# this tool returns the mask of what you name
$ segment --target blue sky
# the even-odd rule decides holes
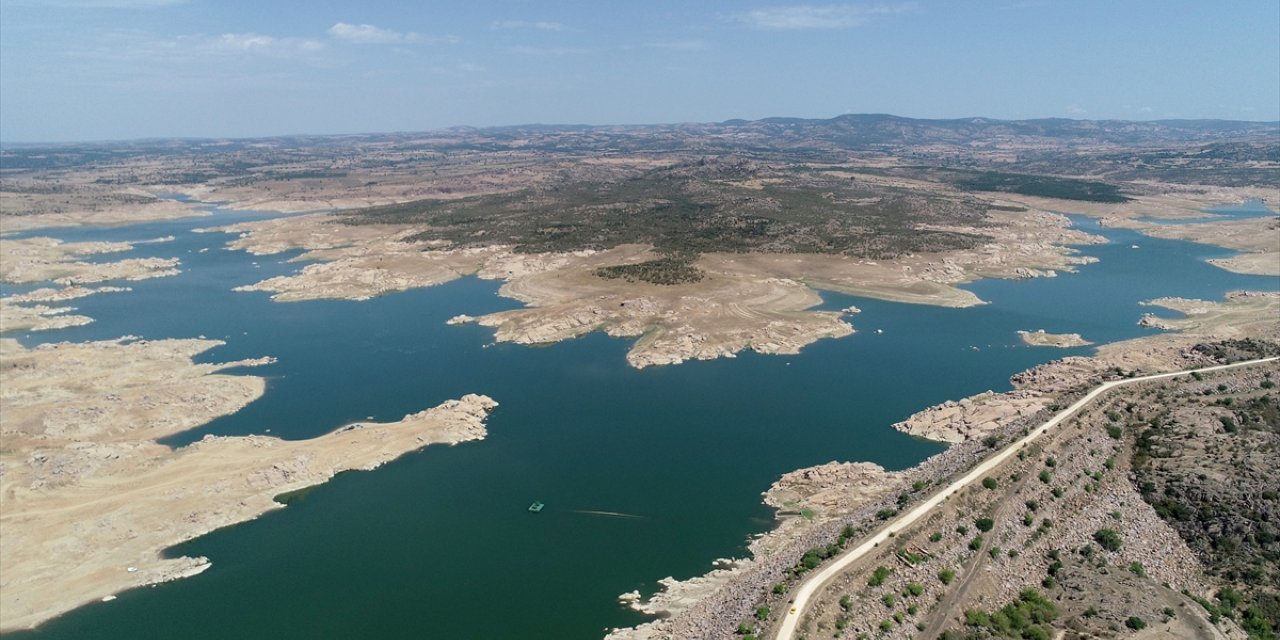
[[[162,136],[237,136],[420,130],[450,126],[537,123],[655,123],[777,116],[829,117],[845,113],[888,113],[916,117],[1218,118],[1280,120],[1280,4],[1273,0],[1200,1],[974,0],[883,2],[620,1],[536,2],[531,0],[394,2],[187,0],[0,0],[0,141],[96,140]]]

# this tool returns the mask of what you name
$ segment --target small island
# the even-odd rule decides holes
[[[1032,331],[1018,331],[1017,333],[1025,344],[1032,346],[1067,348],[1092,345],[1093,343],[1084,339],[1079,333],[1057,334],[1048,333],[1043,329]]]

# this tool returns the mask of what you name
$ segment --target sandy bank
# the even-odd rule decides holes
[[[980,439],[1009,421],[1032,414],[1053,403],[1060,393],[1083,384],[1088,384],[1117,369],[1150,373],[1175,370],[1203,362],[1187,351],[1197,343],[1212,340],[1247,338],[1280,339],[1280,293],[1232,292],[1221,302],[1171,298],[1156,299],[1145,304],[1167,308],[1187,314],[1185,318],[1167,319],[1148,314],[1139,321],[1142,325],[1177,332],[1101,345],[1093,357],[1073,357],[1057,360],[1016,375],[1012,379],[1015,390],[1002,393],[986,392],[957,401],[948,401],[925,409],[894,425],[895,429],[920,437],[952,443]]]
[[[914,414],[905,420],[894,424],[894,428],[914,436],[951,443],[980,439],[1009,421],[1034,414],[1050,404],[1053,397],[1028,389],[1002,393],[989,391],[956,401],[948,401],[928,408]]]
[[[93,318],[72,313],[75,309],[71,307],[53,307],[46,305],[20,305],[11,303],[8,298],[0,298],[0,333],[20,331],[44,331],[83,325],[93,323]]]
[[[86,262],[77,259],[88,256],[124,252],[134,249],[132,244],[119,242],[92,242],[66,243],[49,237],[31,237],[20,239],[0,239],[0,280],[13,283],[24,283],[50,281],[60,285],[79,285],[114,280],[138,280],[175,275],[179,262],[177,258],[137,258],[108,262]]]
[[[1179,219],[1202,218],[1206,216],[1205,210],[1225,204],[1238,204],[1255,200],[1274,205],[1280,202],[1280,189],[1256,186],[1236,187],[1166,183],[1137,182],[1133,184],[1150,192],[1130,196],[1132,201],[1120,203],[1107,203],[1049,198],[1003,193],[1003,198],[1011,202],[1043,210],[1102,218],[1109,224],[1122,219],[1146,218]]]
[[[73,286],[58,289],[42,288],[23,294],[19,294],[0,298],[0,333],[19,331],[44,331],[93,323],[93,318],[72,313],[76,308],[68,306],[51,306],[40,303],[66,301],[100,293],[127,291],[132,289],[125,287],[100,287],[96,288]]]
[[[1047,333],[1042,329],[1032,331],[1021,330],[1017,332],[1023,342],[1030,346],[1037,346],[1065,348],[1090,345],[1094,343],[1083,339],[1079,333],[1056,334]]]
[[[12,340],[0,340],[5,380],[0,395],[0,434],[4,438],[0,490],[0,629],[28,627],[85,603],[131,588],[192,575],[208,567],[205,558],[161,558],[160,552],[167,547],[280,507],[273,496],[320,483],[347,469],[369,469],[433,443],[454,443],[484,437],[483,419],[496,403],[486,397],[470,395],[391,423],[358,423],[310,440],[284,441],[268,437],[208,437],[176,451],[155,443],[156,438],[182,431],[242,408],[264,392],[261,378],[218,374],[223,368],[264,364],[269,358],[220,364],[194,364],[190,358],[221,343],[207,340],[121,341],[47,345],[27,350]]]
[[[211,214],[195,205],[169,200],[159,200],[126,205],[103,206],[91,201],[69,205],[45,202],[31,202],[26,200],[45,196],[34,194],[20,194],[4,193],[0,216],[0,233],[8,233],[35,229],[84,226],[111,226],[206,216]]]
[[[21,239],[0,239],[0,281],[13,283],[52,282],[62,286],[58,288],[44,288],[0,299],[0,332],[28,330],[38,331],[83,325],[94,321],[91,317],[73,314],[74,307],[45,305],[41,303],[62,302],[100,293],[130,291],[127,287],[87,287],[81,285],[114,280],[141,280],[179,274],[177,258],[137,258],[106,262],[89,262],[78,259],[83,257],[125,252],[134,249],[134,244],[119,242],[91,242],[65,243],[49,237],[32,237]],[[146,242],[165,242],[173,240],[170,236]]]
[[[876,522],[877,509],[892,508],[894,496],[932,485],[968,469],[988,452],[984,437],[1007,439],[1048,416],[1051,405],[1079,389],[1128,372],[1154,373],[1216,364],[1212,355],[1194,348],[1199,342],[1248,337],[1280,342],[1279,294],[1235,293],[1220,303],[1168,298],[1152,302],[1187,313],[1190,317],[1171,327],[1180,331],[1103,345],[1094,357],[1066,357],[1013,376],[1014,391],[1003,393],[988,392],[927,408],[893,426],[911,434],[955,443],[950,449],[909,470],[889,474],[875,464],[834,462],[787,473],[767,491],[764,502],[779,509],[779,526],[751,543],[752,557],[686,581],[662,580],[661,589],[647,604],[633,593],[624,601],[641,610],[664,617],[632,628],[613,630],[610,640],[728,637],[742,619],[749,619],[768,591],[790,570],[805,550],[831,544],[846,523],[861,527]],[[1166,559],[1170,548],[1155,544],[1133,551],[1145,554],[1148,569],[1172,567],[1169,576],[1187,576],[1186,566]],[[1116,506],[1108,502],[1097,510],[1097,519],[1109,518]],[[1078,527],[1056,529],[1055,536]]]
[[[1163,318],[1150,314],[1145,314],[1139,322],[1145,326],[1181,332],[1186,335],[1231,338],[1249,337],[1264,334],[1270,328],[1274,329],[1280,316],[1280,293],[1266,292],[1230,292],[1223,302],[1217,302],[1183,298],[1161,298],[1149,301],[1145,304],[1164,308],[1183,313],[1183,318]]]
[[[1127,225],[1147,235],[1169,239],[1184,240],[1241,251],[1240,255],[1224,258],[1209,259],[1209,263],[1236,273],[1280,276],[1280,217],[1264,217],[1258,218],[1169,225],[1136,222]]]
[[[619,596],[620,602],[639,612],[660,617],[656,620],[630,628],[615,629],[606,637],[610,640],[652,640],[678,638],[719,637],[700,635],[708,627],[692,621],[713,614],[708,605],[720,606],[727,601],[740,604],[755,596],[741,584],[775,572],[786,565],[795,547],[811,539],[819,539],[843,518],[852,517],[861,510],[878,508],[880,502],[910,484],[903,473],[888,472],[874,463],[833,462],[786,473],[763,494],[764,502],[779,510],[779,523],[775,529],[750,542],[751,559],[721,559],[714,562],[709,573],[683,580],[668,577],[657,581],[659,589],[650,597],[644,599],[638,591]]]
[[[1105,226],[1132,229],[1149,236],[1213,245],[1242,252],[1239,256],[1207,260],[1211,264],[1236,273],[1260,275],[1280,275],[1280,217],[1234,219],[1224,216],[1220,219],[1201,222],[1170,224],[1148,221],[1143,218],[1178,220],[1212,218],[1205,210],[1228,203],[1242,203],[1249,200],[1259,200],[1273,207],[1280,202],[1280,190],[1257,187],[1192,187],[1172,185],[1161,185],[1170,189],[1169,194],[1137,196],[1133,202],[1113,204],[1057,200],[1017,196],[1010,199],[1016,202],[1049,210],[1076,213],[1099,218],[1099,223]]]
[[[663,286],[594,276],[597,268],[646,261],[657,257],[648,246],[625,245],[606,250],[521,255],[504,246],[458,249],[433,244],[404,242],[416,229],[403,226],[347,226],[332,216],[315,215],[234,225],[219,229],[240,235],[227,246],[261,255],[303,248],[298,260],[319,261],[291,274],[242,287],[238,290],[270,292],[278,302],[327,298],[363,299],[395,291],[438,284],[466,275],[506,281],[500,293],[525,303],[527,308],[474,318],[458,316],[495,329],[496,340],[526,344],[552,343],[597,331],[638,340],[627,355],[629,364],[639,367],[731,356],[745,349],[772,354],[790,354],[819,339],[847,336],[854,329],[836,313],[811,310],[822,302],[816,290],[828,290],[903,302],[959,307],[981,304],[980,298],[956,285],[987,277],[1021,278],[1051,276],[1087,261],[1066,245],[1100,240],[1071,228],[1065,217],[1041,212],[993,212],[982,231],[994,240],[976,249],[946,253],[910,255],[884,262],[818,254],[705,254],[694,265],[705,274],[700,282]]]

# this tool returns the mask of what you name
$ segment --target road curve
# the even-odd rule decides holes
[[[1115,387],[1198,372],[1208,372],[1280,360],[1279,356],[1223,365],[1109,381],[1102,384],[1021,438],[1014,441],[976,466],[966,474],[907,512],[889,521],[874,535],[848,551],[803,582],[796,591],[790,608],[774,636],[775,640],[792,640],[797,626],[813,596],[839,573],[900,530],[915,523],[953,494],[986,475],[1016,453],[1020,449],[1065,420],[1096,398]]]

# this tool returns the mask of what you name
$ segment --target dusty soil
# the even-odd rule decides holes
[[[496,404],[486,397],[470,395],[387,424],[367,423],[350,425],[311,440],[287,441],[261,436],[207,438],[175,451],[154,441],[238,410],[264,393],[262,378],[218,373],[223,369],[266,363],[269,358],[220,364],[194,364],[192,357],[221,343],[207,340],[142,341],[129,339],[81,344],[51,344],[28,350],[11,339],[0,340],[4,384],[0,386],[0,561],[0,629],[28,627],[87,602],[130,588],[193,575],[208,567],[206,558],[161,558],[162,549],[281,507],[272,497],[326,481],[341,470],[374,468],[403,454],[434,443],[454,443],[484,437],[484,417]]]
[[[627,361],[637,367],[730,356],[746,348],[763,353],[793,353],[815,340],[849,335],[854,329],[836,313],[809,310],[821,302],[816,290],[830,290],[912,303],[957,306],[980,304],[982,300],[955,285],[986,277],[1020,278],[1050,276],[1086,261],[1066,245],[1097,241],[1094,237],[1069,228],[1065,217],[1028,211],[1017,215],[996,211],[989,218],[995,227],[982,229],[996,240],[975,250],[912,255],[884,262],[818,254],[705,254],[693,264],[705,274],[699,282],[669,285],[601,278],[593,272],[602,267],[648,261],[656,256],[648,246],[626,245],[603,251],[525,254],[500,246],[454,249],[439,244],[404,242],[417,231],[413,226],[346,226],[329,216],[315,215],[237,225],[218,230],[240,234],[228,247],[263,255],[304,248],[298,260],[319,261],[304,267],[295,275],[273,278],[240,289],[271,292],[277,301],[329,298],[362,299],[394,291],[437,284],[466,275],[505,280],[501,293],[525,303],[527,308],[475,318],[459,316],[457,322],[473,321],[494,328],[496,340],[529,344],[555,342],[599,330],[617,336],[638,338]]]
[[[1039,346],[1061,348],[1067,348],[1094,344],[1086,340],[1078,333],[1056,334],[1046,333],[1044,329],[1039,329],[1034,331],[1018,331],[1018,334],[1024,343],[1031,346]]]
[[[1162,224],[1139,219],[1148,218],[1175,220],[1212,217],[1203,210],[1228,202],[1261,201],[1274,208],[1280,201],[1280,190],[1266,187],[1213,187],[1159,184],[1160,195],[1140,195],[1132,202],[1117,204],[1094,203],[1014,196],[1009,199],[1014,202],[1047,210],[1076,213],[1098,218],[1100,225],[1133,229],[1153,237],[1184,240],[1217,246],[1242,252],[1239,256],[1208,260],[1212,264],[1237,273],[1261,275],[1280,275],[1280,218],[1267,217],[1238,220],[1226,218],[1204,222],[1180,224]]]
[[[853,638],[862,632],[880,638],[883,620],[890,620],[888,637],[914,637],[919,623],[936,632],[956,624],[955,617],[971,606],[994,611],[1015,598],[1023,587],[1040,586],[1051,549],[1075,549],[1089,544],[1097,527],[1117,528],[1128,542],[1120,552],[1091,558],[1068,558],[1052,593],[1062,615],[1087,635],[1116,633],[1130,614],[1144,618],[1152,632],[1165,631],[1179,637],[1240,637],[1229,622],[1215,629],[1201,608],[1177,590],[1208,594],[1212,587],[1190,549],[1147,505],[1127,478],[1121,443],[1108,435],[1108,410],[1097,407],[1013,464],[996,478],[997,491],[975,486],[921,525],[895,536],[895,544],[876,557],[857,564],[827,589],[809,623],[810,636]],[[997,444],[1047,416],[1055,404],[1065,405],[1079,389],[1091,387],[1110,376],[1175,370],[1216,363],[1195,345],[1213,340],[1246,338],[1280,341],[1280,325],[1275,322],[1280,295],[1232,294],[1223,303],[1160,300],[1158,304],[1197,312],[1175,332],[1101,346],[1094,358],[1071,357],[1014,376],[1015,391],[1003,394],[988,393],[931,407],[894,426],[912,433],[957,443],[914,469],[888,474],[872,465],[829,464],[788,473],[767,493],[766,502],[779,508],[779,527],[751,544],[752,558],[719,570],[713,585],[691,590],[703,599],[696,602],[679,582],[666,580],[661,587],[681,594],[679,607],[665,608],[661,591],[648,611],[668,616],[632,629],[615,630],[609,638],[727,638],[742,622],[751,622],[762,635],[787,611],[786,587],[803,552],[830,545],[846,527],[860,535],[875,529],[878,513],[910,505],[913,495],[959,474],[985,455],[987,437]],[[996,524],[973,551],[969,546],[978,532],[973,520],[986,516]],[[868,585],[870,573],[879,565],[893,570],[883,585]],[[951,586],[942,584],[937,573],[947,567],[958,574]],[[751,615],[762,605],[772,611],[763,622]],[[906,593],[913,582],[925,587],[921,598]],[[1135,561],[1143,567],[1143,577],[1126,570]],[[1041,482],[1037,473],[1049,467],[1050,482]],[[894,594],[894,606],[885,606],[883,595]],[[845,594],[851,596],[849,609],[838,603]],[[1031,510],[1032,526],[1022,520]],[[637,608],[646,603],[631,597]]]
[[[111,262],[86,262],[77,258],[89,256],[130,251],[134,248],[132,244],[116,242],[92,242],[66,243],[49,237],[31,237],[20,239],[0,239],[0,280],[13,283],[25,283],[51,281],[63,286],[89,284],[111,280],[138,280],[177,274],[178,259],[144,258],[127,259]],[[152,242],[163,242],[170,239],[162,238]]]
[[[145,191],[134,189],[119,191],[88,187],[71,188],[50,193],[15,192],[8,190],[14,186],[13,182],[22,183],[21,178],[6,178],[6,190],[0,190],[0,234],[35,229],[82,226],[104,226],[205,216],[210,214],[196,206],[171,200],[160,200]]]
[[[1240,220],[1228,220],[1170,225],[1138,221],[1124,221],[1114,224],[1135,229],[1147,235],[1161,238],[1183,240],[1212,245],[1240,251],[1235,257],[1209,259],[1209,263],[1237,273],[1280,276],[1280,217],[1264,217]]]
[[[99,293],[129,291],[127,287],[92,287],[71,286],[59,289],[43,288],[26,293],[0,298],[0,333],[16,331],[41,331],[88,324],[94,320],[87,316],[72,313],[76,308],[68,306],[52,306],[42,303],[67,301]]]
[[[1152,193],[1134,195],[1132,201],[1121,203],[1106,203],[1048,198],[1010,194],[1004,196],[1007,200],[1042,210],[1085,215],[1103,219],[1104,224],[1111,225],[1123,220],[1138,218],[1187,219],[1206,217],[1203,210],[1229,203],[1241,203],[1251,200],[1258,200],[1273,206],[1280,202],[1280,188],[1257,186],[1236,187],[1166,183],[1136,182],[1134,186],[1142,186]]]
[[[139,280],[179,274],[177,258],[138,258],[99,262],[83,261],[84,257],[124,252],[134,249],[134,244],[115,242],[91,242],[65,243],[49,237],[32,237],[21,239],[0,238],[0,281],[15,283],[52,282],[60,288],[42,288],[23,294],[0,298],[0,333],[27,330],[40,331],[87,324],[94,320],[90,317],[74,314],[74,307],[49,305],[100,293],[128,291],[126,287],[87,287],[82,285],[115,280]],[[166,242],[173,238],[159,238],[147,242]]]

